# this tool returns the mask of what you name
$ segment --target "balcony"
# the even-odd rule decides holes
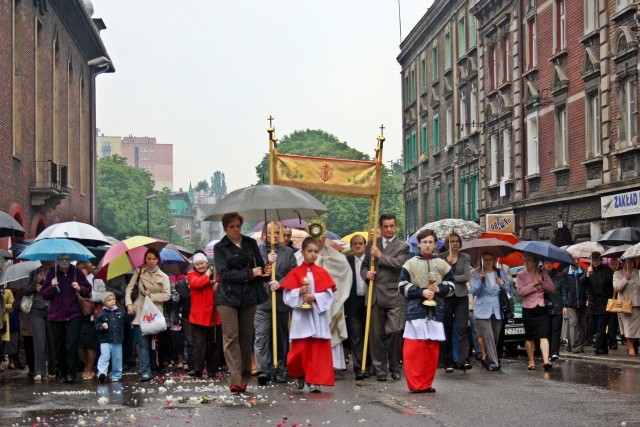
[[[69,196],[68,185],[68,170],[66,165],[59,165],[49,159],[48,161],[33,161],[34,165],[35,177],[30,186],[31,206],[45,213],[52,211],[65,199]]]

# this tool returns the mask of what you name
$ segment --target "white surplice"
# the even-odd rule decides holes
[[[284,303],[295,309],[292,311],[291,328],[289,334],[290,339],[314,338],[325,339],[331,339],[329,312],[333,301],[332,290],[328,289],[319,293],[314,292],[315,287],[313,274],[308,271],[307,276],[309,284],[309,291],[314,294],[316,301],[311,304],[313,308],[309,310],[296,309],[304,302],[300,294],[300,288],[291,290],[285,289],[283,295]]]

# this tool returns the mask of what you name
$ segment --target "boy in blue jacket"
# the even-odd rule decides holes
[[[104,383],[107,378],[107,371],[111,360],[111,382],[117,382],[121,380],[123,363],[122,356],[122,344],[124,336],[124,313],[116,304],[116,299],[114,293],[110,292],[105,292],[103,298],[103,309],[97,317],[95,321],[95,326],[99,336],[101,354],[98,363],[99,380]]]

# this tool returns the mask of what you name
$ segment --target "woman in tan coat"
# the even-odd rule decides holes
[[[627,345],[627,352],[629,356],[637,356],[638,339],[640,338],[640,270],[635,267],[635,259],[627,259],[623,261],[623,268],[615,272],[613,276],[613,284],[614,288],[618,293],[617,299],[628,299],[632,301],[633,310],[631,314],[620,314],[619,318],[622,324],[626,339]]]
[[[161,259],[158,251],[152,248],[147,250],[144,258],[145,262],[134,274],[126,290],[125,300],[128,314],[136,316],[132,322],[133,327],[134,341],[139,343],[140,381],[145,382],[152,380],[151,369],[151,347],[152,335],[142,335],[140,326],[145,296],[149,296],[159,310],[163,311],[163,302],[170,300],[170,282],[168,276],[160,270],[159,266]],[[138,293],[137,298],[133,302],[131,295],[133,290],[137,285]]]

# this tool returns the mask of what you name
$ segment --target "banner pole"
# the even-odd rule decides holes
[[[378,181],[376,185],[376,195],[371,201],[370,207],[369,230],[373,230],[371,237],[371,247],[376,244],[378,231],[376,224],[376,220],[379,216],[382,175],[382,157],[383,145],[385,138],[383,135],[384,126],[381,126],[381,133],[378,138],[378,145],[376,149],[376,163]],[[362,363],[362,373],[365,373],[367,368],[367,359],[372,306],[374,280],[370,280],[368,290],[367,307],[363,348]],[[370,256],[370,271],[375,272],[375,259]]]
[[[272,289],[271,294],[272,333],[272,347],[273,365],[277,370],[278,364],[277,337],[277,316],[276,291]],[[269,127],[267,131],[269,135],[269,144],[270,148],[269,153],[269,181],[270,185],[273,185],[274,179],[274,168],[273,166],[275,154],[277,138],[274,137],[275,130],[272,125],[274,118],[270,115],[268,119],[269,121]],[[271,231],[270,236],[271,250],[275,252],[275,225],[274,220],[270,222]],[[271,281],[276,280],[276,263],[274,262],[271,269]]]

